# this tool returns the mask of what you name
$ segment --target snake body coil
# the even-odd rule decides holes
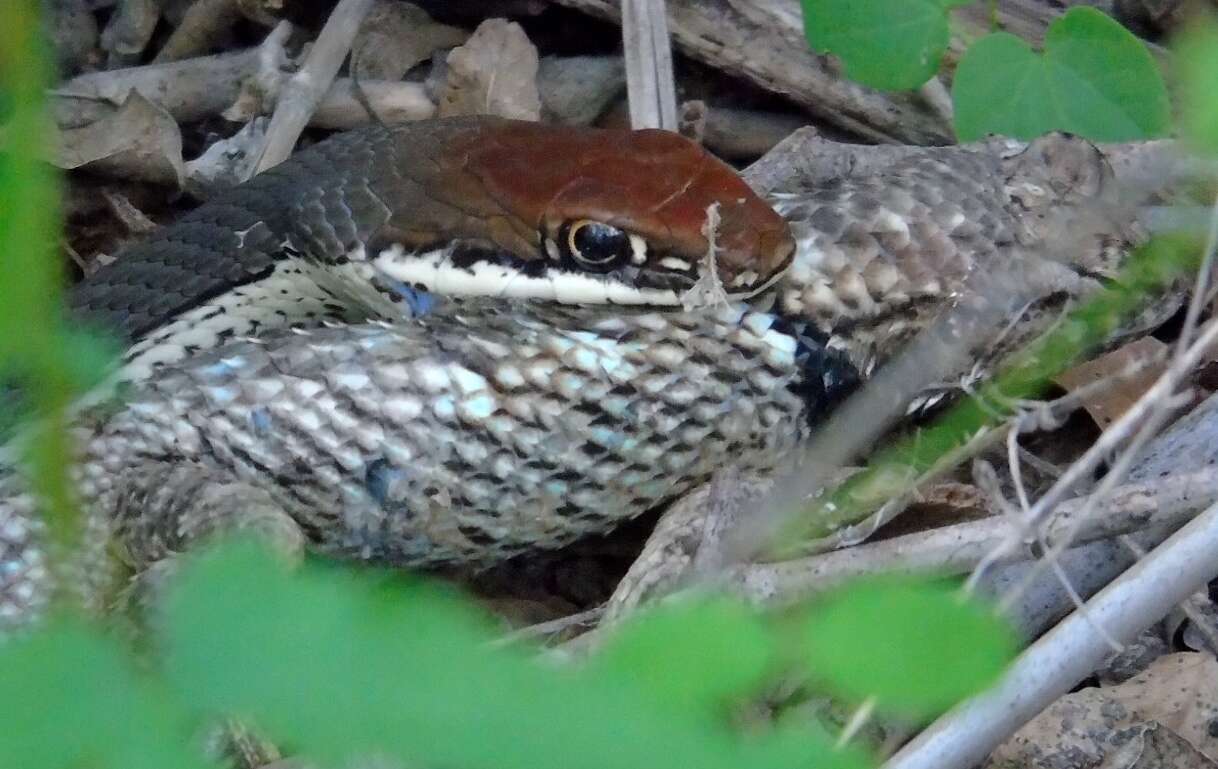
[[[780,198],[779,205],[796,218],[796,266],[752,308],[735,302],[687,312],[671,306],[708,276],[732,298],[764,289],[789,262],[794,244],[782,221],[729,170],[689,144],[651,133],[587,133],[489,120],[464,120],[358,132],[330,140],[205,206],[131,249],[74,293],[74,310],[125,335],[131,344],[118,378],[132,386],[122,408],[89,408],[76,420],[77,482],[89,519],[79,587],[96,606],[127,568],[137,571],[215,531],[253,525],[335,554],[413,566],[482,566],[532,548],[552,547],[613,526],[687,490],[724,465],[770,468],[804,439],[818,418],[902,339],[966,294],[980,254],[991,260],[1035,240],[1011,211],[1031,172],[990,154],[968,151],[956,162],[932,150],[878,178],[850,179]],[[0,477],[0,619],[25,617],[45,600],[47,579],[33,503],[18,474]],[[1062,277],[1040,295],[1071,296],[1120,244],[1078,251],[1076,263],[1037,268]],[[585,257],[599,243],[610,243],[606,259]]]

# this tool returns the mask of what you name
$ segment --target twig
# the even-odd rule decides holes
[[[574,627],[588,627],[594,625],[600,618],[604,611],[604,606],[598,606],[581,612],[528,626],[510,632],[492,642],[493,647],[509,646],[520,641],[552,636]]]
[[[1209,617],[1205,616],[1197,605],[1198,595],[1194,594],[1179,604],[1177,608],[1196,626],[1196,630],[1200,633],[1213,650],[1218,650],[1218,631],[1211,626]],[[1125,534],[1117,538],[1122,547],[1129,551],[1137,560],[1146,557],[1146,550],[1132,537]],[[1202,595],[1202,600],[1209,600]]]
[[[1070,490],[1091,474],[1102,460],[1116,450],[1122,448],[1133,432],[1151,415],[1162,408],[1210,346],[1218,339],[1218,323],[1210,322],[1199,338],[1184,354],[1177,357],[1153,385],[1123,414],[1115,421],[1079,459],[1075,461],[1037,502],[1032,506],[1027,515],[1026,526],[1038,527]],[[984,564],[978,568],[983,571]]]
[[[889,539],[801,559],[769,564],[752,564],[735,568],[727,578],[727,587],[755,602],[786,603],[816,594],[853,577],[887,571],[953,573],[965,573],[1011,539],[1011,534],[1000,518],[991,517]],[[1069,541],[1076,545],[1133,531],[1178,525],[1218,499],[1218,472],[1207,470],[1121,486],[1113,490],[1075,530],[1080,512],[1090,505],[1087,497],[1068,500],[1059,506],[1045,528],[1045,537],[1052,544],[1065,540],[1067,531],[1071,533]],[[1001,563],[1034,558],[1025,539],[1017,546],[1002,549]]]
[[[981,762],[994,747],[1101,664],[1108,648],[1091,630],[1089,622],[1077,611],[1027,649],[1017,660],[994,688],[954,709],[917,736],[886,763],[883,769],[964,769]],[[1090,620],[1104,626],[1114,638],[1127,641],[1164,615],[1170,606],[1181,602],[1218,575],[1218,504],[1198,516],[1085,604]]]
[[[255,173],[259,173],[285,160],[290,154],[304,128],[333,81],[349,51],[363,19],[372,5],[373,0],[340,0],[315,42],[302,68],[284,84],[267,132],[266,142],[257,162]]]
[[[1057,526],[1059,534],[1051,546],[1046,539],[1041,539],[1048,547],[1041,563],[1052,565],[1065,549],[1072,544],[1077,533],[1123,479],[1142,449],[1164,424],[1174,408],[1162,408],[1151,414],[1132,439],[1124,448],[1114,464],[1092,493],[1086,496],[1082,508],[1072,515],[1072,523],[1064,528]],[[1022,583],[1010,591],[1000,603],[1003,608],[1010,606],[1040,573],[1040,568],[1032,568]],[[1177,399],[1169,399],[1169,405],[1180,405]],[[1025,521],[1025,526],[1035,526],[1033,521]],[[974,577],[984,569],[978,568]],[[970,584],[975,584],[975,580],[970,580]],[[1069,590],[1069,585],[1063,585]]]
[[[947,132],[953,132],[954,118],[954,109],[951,97],[939,76],[933,76],[917,90],[925,103],[936,112],[947,128]]]
[[[1210,215],[1202,261],[1197,273],[1192,298],[1189,304],[1177,344],[1177,355],[1183,355],[1190,344],[1202,311],[1207,301],[1207,288],[1212,276],[1215,252],[1218,247],[1218,196],[1216,196]]]
[[[676,132],[678,126],[674,80],[668,29],[664,0],[624,0],[621,8],[627,86],[631,124],[632,128],[660,128]]]

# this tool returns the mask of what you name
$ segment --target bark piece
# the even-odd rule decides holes
[[[184,61],[84,74],[70,80],[51,92],[56,122],[62,127],[78,126],[82,110],[94,110],[89,102],[101,102],[116,105],[123,102],[130,91],[137,91],[181,122],[191,122],[219,114],[237,99],[242,81],[258,71],[258,48],[234,53],[189,59]]]
[[[359,80],[359,86],[378,120],[389,125],[428,119],[434,116],[437,106],[430,100],[422,83],[409,82],[367,81]],[[335,80],[310,120],[309,126],[332,130],[346,130],[369,123],[372,118],[356,96],[354,79],[340,78]]]

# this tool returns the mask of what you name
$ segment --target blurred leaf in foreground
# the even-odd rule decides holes
[[[215,766],[202,760],[202,748],[184,711],[163,691],[137,671],[134,662],[116,643],[74,621],[53,622],[30,637],[0,644],[0,766],[27,769],[66,769],[85,766],[91,769],[202,769]]]
[[[246,545],[226,548],[191,565],[171,595],[165,616],[167,672],[184,698],[210,711],[246,717],[307,757],[331,765],[372,753],[392,755],[413,765],[484,767],[488,769],[569,769],[574,756],[587,769],[633,769],[662,761],[711,769],[815,766],[826,769],[859,765],[852,757],[831,755],[814,741],[744,739],[708,722],[703,713],[682,713],[642,689],[652,684],[643,670],[635,678],[547,668],[519,649],[495,648],[493,627],[450,592],[424,582],[405,582],[313,566],[290,575],[257,547]]]
[[[1182,133],[1195,147],[1211,153],[1218,152],[1218,23],[1213,18],[1206,16],[1188,28],[1176,43],[1175,50]]]
[[[858,701],[874,697],[880,709],[912,717],[930,717],[991,684],[1014,655],[1017,643],[1010,628],[981,603],[962,599],[959,589],[949,584],[890,579],[861,580],[814,606],[804,624],[806,656],[812,674],[840,694]]]
[[[771,635],[754,610],[738,602],[718,598],[662,605],[644,613],[616,630],[592,661],[592,672],[622,678],[634,678],[647,681],[646,692],[682,712],[724,716],[728,705],[755,691],[774,664],[774,651]]]

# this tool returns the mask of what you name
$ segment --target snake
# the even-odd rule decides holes
[[[127,346],[107,386],[122,397],[97,397],[74,415],[75,480],[87,523],[74,586],[96,605],[137,573],[221,531],[251,527],[288,545],[334,556],[410,568],[476,569],[603,531],[682,495],[725,466],[770,469],[804,442],[827,413],[912,333],[962,296],[979,268],[1036,244],[1027,222],[1061,208],[1076,190],[1052,186],[1035,147],[1001,156],[978,150],[928,148],[882,173],[758,196],[736,172],[690,141],[671,133],[564,127],[477,116],[361,129],[326,139],[159,230],[74,287],[68,302],[74,317],[117,334]],[[29,617],[47,602],[49,576],[36,505],[19,467],[0,475],[0,623]],[[1128,247],[1127,241],[1106,233],[1065,263],[1043,260],[1038,269],[1054,274],[1039,298],[1077,296]]]

